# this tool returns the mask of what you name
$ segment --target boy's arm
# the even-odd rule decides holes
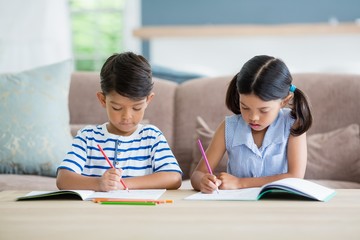
[[[124,189],[120,182],[121,172],[119,169],[110,169],[105,172],[102,177],[90,177],[81,175],[66,169],[59,169],[58,171],[56,183],[58,188],[61,190],[82,190],[105,191],[109,191],[113,190]]]
[[[143,176],[128,178],[124,178],[123,180],[126,184],[130,190],[133,189],[178,189],[181,185],[182,177],[180,173],[178,172],[167,172],[163,171],[165,172],[158,172],[151,174]]]

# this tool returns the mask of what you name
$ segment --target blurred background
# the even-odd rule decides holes
[[[0,0],[0,73],[21,71],[71,58],[74,62],[74,71],[99,71],[105,59],[115,52],[130,51],[144,55],[152,64],[155,76],[171,79],[180,82],[193,77],[207,76],[234,75],[246,61],[255,55],[266,54],[281,58],[286,62],[292,72],[325,72],[360,73],[360,0],[304,0],[300,1],[288,0],[180,0],[20,0],[9,1]]]

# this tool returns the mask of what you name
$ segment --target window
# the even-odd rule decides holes
[[[79,71],[99,71],[105,61],[111,54],[124,51],[124,39],[123,35],[124,25],[124,18],[123,20],[125,0],[69,0],[71,17],[73,51],[75,60],[75,69]]]

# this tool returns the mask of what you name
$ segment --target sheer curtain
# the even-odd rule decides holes
[[[68,0],[31,0],[27,1],[21,0],[0,0],[0,73],[16,72],[61,61],[67,59],[72,58],[71,35]]]

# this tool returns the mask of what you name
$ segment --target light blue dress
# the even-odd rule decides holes
[[[288,167],[287,154],[287,146],[291,127],[295,121],[290,115],[291,110],[287,108],[282,108],[279,113],[278,116],[275,120],[269,127],[266,133],[261,147],[258,148],[254,141],[249,125],[244,121],[241,115],[233,115],[225,118],[225,140],[226,148],[229,158],[227,169],[227,172],[235,176],[243,178],[246,177],[261,177],[270,176],[287,172]]]

